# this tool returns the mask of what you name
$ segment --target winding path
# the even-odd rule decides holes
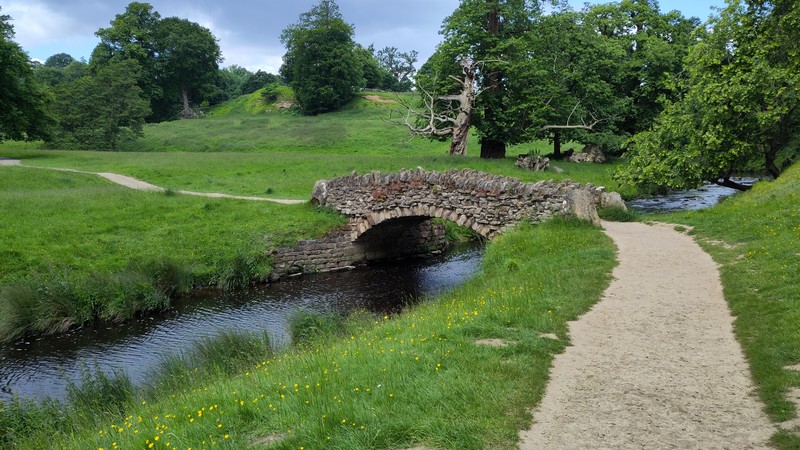
[[[123,175],[112,173],[103,173],[89,172],[63,168],[55,168],[35,166],[25,166],[25,167],[63,171],[97,175],[117,184],[134,190],[164,192],[165,189],[134,178]],[[176,190],[175,193],[186,195],[216,198],[225,198],[254,201],[264,201],[290,205],[305,203],[301,200],[278,199],[262,197],[246,196],[239,196],[217,193],[208,193],[180,190]],[[0,166],[21,166],[22,162],[18,160],[0,157]]]
[[[603,226],[618,248],[619,264],[613,273],[614,279],[601,300],[592,310],[570,325],[571,347],[556,357],[547,390],[530,429],[520,433],[521,449],[721,448],[734,449],[769,448],[769,439],[776,429],[769,421],[756,397],[746,362],[733,333],[732,318],[724,298],[716,264],[689,236],[679,233],[667,225],[604,222]]]

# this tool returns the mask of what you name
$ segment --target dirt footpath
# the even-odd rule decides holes
[[[776,429],[768,420],[758,399],[740,348],[733,335],[732,319],[723,296],[716,264],[691,238],[666,225],[651,226],[637,223],[603,223],[606,230],[618,247],[620,264],[613,272],[614,280],[599,303],[578,321],[570,324],[571,347],[556,357],[544,399],[534,414],[532,429],[520,433],[522,449],[719,448],[726,449],[769,448],[767,441]]]

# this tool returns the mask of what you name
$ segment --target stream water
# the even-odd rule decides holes
[[[362,309],[383,313],[398,312],[403,306],[418,301],[422,297],[455,287],[472,276],[478,268],[482,255],[482,246],[473,245],[454,249],[443,256],[368,267],[346,272],[311,275],[290,279],[235,296],[210,295],[195,296],[177,301],[167,313],[118,325],[80,328],[64,335],[19,341],[10,345],[0,347],[0,401],[17,395],[23,398],[64,398],[69,382],[78,382],[86,369],[101,370],[107,373],[122,369],[136,384],[140,384],[165,356],[189,349],[201,339],[215,336],[226,330],[266,332],[277,347],[290,343],[287,325],[290,317],[299,310],[348,312]]]
[[[718,203],[723,199],[732,195],[740,191],[713,184],[708,184],[699,188],[688,190],[671,192],[667,194],[644,198],[636,199],[628,202],[628,207],[635,211],[644,213],[661,212],[671,212],[702,209],[712,207]],[[755,178],[733,178],[732,180],[745,185],[751,185],[759,179]]]

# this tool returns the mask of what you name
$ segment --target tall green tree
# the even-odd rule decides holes
[[[708,32],[699,32],[697,45],[692,48],[686,60],[687,77],[677,83],[682,95],[680,99],[669,103],[651,130],[635,135],[630,144],[630,163],[616,174],[621,181],[657,188],[677,189],[696,186],[708,181],[744,189],[730,178],[741,171],[760,167],[774,177],[779,177],[784,166],[797,158],[800,148],[796,134],[800,126],[800,40],[800,4],[794,1],[728,0],[728,6],[707,24]]]
[[[407,52],[400,52],[397,47],[390,47],[388,46],[376,52],[376,56],[380,64],[392,77],[393,84],[389,89],[395,91],[409,91],[414,86],[413,77],[416,71],[415,65],[418,61],[418,52],[414,50]]]
[[[677,94],[673,89],[672,78],[680,77],[683,72],[683,61],[695,40],[692,33],[701,24],[697,18],[685,18],[679,11],[661,12],[657,0],[623,0],[617,3],[608,3],[588,7],[584,12],[584,23],[595,29],[598,34],[622,47],[625,53],[618,60],[623,70],[616,86],[616,95],[620,98],[628,98],[633,108],[620,125],[621,130],[629,135],[648,129],[661,111],[665,100],[675,100]]]
[[[48,112],[51,99],[49,95],[39,84],[36,79],[27,55],[13,39],[15,35],[13,27],[10,22],[11,18],[6,15],[0,15],[0,143],[6,139],[23,140],[35,140],[49,137],[52,120]]]
[[[532,135],[551,139],[554,145],[554,157],[561,157],[561,140],[573,140],[601,145],[606,150],[612,150],[613,137],[621,133],[617,125],[630,113],[631,103],[629,98],[618,95],[617,88],[624,74],[624,69],[621,62],[626,55],[621,45],[596,33],[593,27],[587,24],[585,15],[565,8],[540,17],[535,22],[532,32],[528,33],[526,41],[529,52],[517,75],[519,87],[516,95],[526,100],[519,103],[528,110],[527,119],[519,125],[531,131]]]
[[[603,131],[609,135],[617,132],[616,123],[626,114],[630,102],[617,96],[616,88],[620,84],[621,68],[624,52],[619,44],[603,37],[587,24],[583,14],[572,12],[565,4],[544,15],[538,2],[517,0],[463,0],[457,10],[445,20],[442,31],[444,40],[417,75],[418,89],[433,107],[429,116],[447,117],[446,122],[464,111],[464,103],[453,109],[451,100],[465,89],[463,73],[465,59],[474,63],[477,92],[470,122],[476,129],[480,141],[482,158],[504,158],[507,146],[545,137],[553,138],[556,154],[560,152],[561,137],[590,139],[580,133]]]
[[[192,116],[192,106],[209,100],[218,94],[215,84],[221,58],[221,53],[217,42],[208,29],[187,20],[173,17],[162,19],[149,3],[131,2],[123,13],[116,15],[109,28],[100,29],[96,34],[101,40],[93,52],[90,64],[93,71],[110,64],[129,59],[136,61],[142,70],[138,84],[150,102],[152,114],[148,120],[157,121],[173,119],[178,111],[182,117]]]
[[[181,118],[192,118],[197,116],[197,112],[193,106],[213,97],[217,89],[215,84],[218,74],[219,64],[222,60],[220,48],[216,39],[208,29],[188,20],[175,17],[169,17],[159,21],[155,35],[158,51],[155,68],[159,77],[158,84],[163,92],[162,101],[158,103],[161,114],[168,114],[169,108],[180,98]]]
[[[128,5],[123,13],[117,15],[110,23],[111,27],[99,29],[95,34],[100,38],[100,42],[93,51],[90,60],[90,68],[94,72],[107,65],[129,59],[136,61],[140,68],[140,78],[137,83],[153,106],[163,97],[163,89],[158,83],[159,76],[156,64],[156,57],[160,54],[157,41],[158,23],[161,19],[160,14],[153,9],[152,5],[142,2],[133,2]],[[166,118],[157,115],[150,119],[157,122]]]
[[[54,109],[60,124],[51,145],[63,148],[102,150],[115,150],[120,142],[131,140],[142,135],[142,127],[146,116],[150,113],[149,104],[138,84],[141,69],[136,61],[128,59],[101,67],[95,75],[85,76],[71,82],[62,83],[55,87],[56,100]]]
[[[321,0],[319,4],[301,15],[297,23],[286,28],[281,35],[281,40],[287,50],[280,72],[282,76],[292,87],[302,112],[308,116],[336,110],[352,99],[363,84],[363,72],[353,39],[354,28],[344,21],[334,0]]]

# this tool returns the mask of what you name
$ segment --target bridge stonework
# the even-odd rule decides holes
[[[437,172],[419,169],[387,174],[376,172],[363,175],[354,175],[317,182],[312,193],[312,202],[331,207],[351,218],[354,240],[376,226],[388,221],[409,217],[442,218],[472,229],[483,236],[490,239],[525,219],[540,222],[556,215],[572,215],[599,224],[596,208],[604,189],[567,181],[559,182],[545,181],[526,183],[514,178],[493,175],[468,169]]]
[[[346,225],[318,240],[301,241],[296,247],[278,249],[272,252],[273,279],[301,273],[335,271],[366,263],[442,252],[447,246],[444,225],[431,219],[442,218],[470,228],[489,240],[523,220],[539,222],[557,215],[572,215],[599,224],[596,207],[608,200],[603,188],[574,183],[570,181],[525,183],[514,178],[498,176],[466,169],[431,173],[420,168],[388,174],[374,172],[363,175],[353,175],[317,182],[312,193],[312,203],[331,207],[350,218]]]

